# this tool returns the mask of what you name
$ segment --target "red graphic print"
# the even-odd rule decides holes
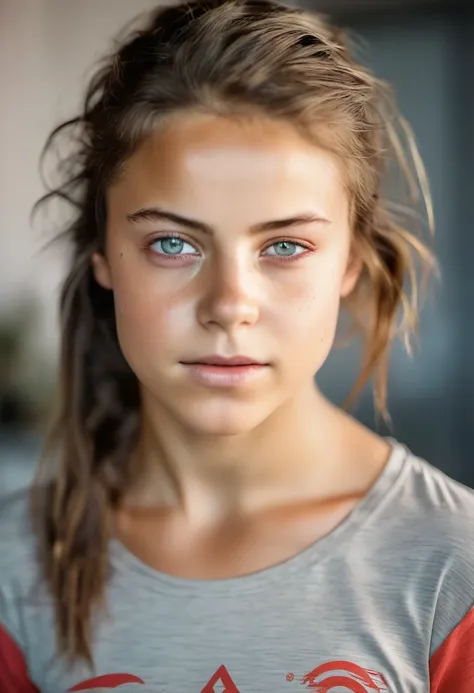
[[[342,688],[352,693],[390,693],[387,681],[382,674],[361,667],[348,661],[336,660],[320,665],[300,679],[300,683],[316,693],[329,693]],[[128,674],[120,673],[99,676],[80,683],[69,689],[68,693],[93,690],[117,688],[130,683],[141,684],[145,683],[142,679]],[[216,671],[201,691],[202,693],[240,693],[235,683],[226,667],[222,664]],[[290,683],[295,680],[295,675],[291,673],[286,676],[286,680]]]
[[[219,682],[224,685],[224,689],[221,693],[240,693],[238,689],[228,671],[223,664],[215,673],[209,681],[202,690],[201,693],[216,693],[215,689],[215,685]]]
[[[99,676],[80,683],[69,689],[69,693],[78,691],[95,690],[102,688],[116,688],[131,683],[142,684],[146,683],[143,680],[135,676],[127,674],[120,673],[118,674],[111,674]]]
[[[347,661],[332,661],[319,666],[303,677],[302,684],[306,686],[317,693],[328,693],[339,687],[343,687],[352,693],[369,693],[373,692],[380,693],[384,691],[389,692],[388,684],[382,674],[364,669],[359,666]]]

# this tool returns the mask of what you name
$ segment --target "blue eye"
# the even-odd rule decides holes
[[[268,247],[265,252],[270,255],[281,257],[289,257],[300,254],[308,249],[303,246],[295,242],[287,241],[280,241]]]
[[[157,239],[149,246],[155,253],[165,255],[170,255],[191,254],[196,255],[200,253],[190,244],[179,237],[174,236],[170,236]]]

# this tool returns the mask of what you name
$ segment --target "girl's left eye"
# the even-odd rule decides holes
[[[170,236],[168,237],[164,237],[157,239],[151,243],[149,247],[158,255],[175,256],[192,254],[193,255],[197,255],[199,254],[195,247],[183,240],[182,238],[174,236]]]
[[[301,244],[291,241],[284,240],[277,242],[266,248],[265,254],[282,258],[291,257],[306,252],[308,249]]]

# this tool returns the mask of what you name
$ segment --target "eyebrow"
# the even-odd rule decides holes
[[[212,227],[203,222],[186,217],[155,207],[143,208],[126,215],[128,221],[133,224],[143,221],[167,221],[186,228],[212,235],[213,231]],[[257,233],[276,230],[305,225],[313,223],[326,224],[330,223],[328,219],[312,213],[302,213],[291,217],[259,223],[251,227],[251,231]]]

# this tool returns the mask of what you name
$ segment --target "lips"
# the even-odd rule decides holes
[[[235,392],[235,388],[248,387],[259,382],[262,377],[267,373],[270,364],[261,362],[251,357],[243,356],[224,357],[217,355],[213,355],[186,362],[180,362],[186,371],[186,375],[196,384],[212,389],[217,388],[229,389]]]
[[[266,364],[255,359],[244,356],[224,357],[216,355],[217,356],[208,356],[184,363],[187,365],[203,365],[227,367],[250,366],[262,366]]]

